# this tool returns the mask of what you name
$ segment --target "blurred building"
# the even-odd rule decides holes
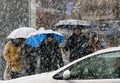
[[[51,8],[46,9],[46,8],[38,8],[36,9],[36,26],[37,28],[40,28],[40,27],[52,28],[53,25],[54,25],[54,23],[56,23],[56,21],[58,21],[60,19],[64,17],[64,14],[61,11]],[[61,16],[62,16],[62,17]],[[61,18],[60,17],[61,17]]]
[[[73,4],[73,9],[71,17],[75,19],[82,19],[91,20],[93,25],[95,25],[97,28],[100,34],[101,32],[102,34],[101,30],[106,30],[101,28],[110,28],[114,26],[119,25],[120,27],[120,12],[119,14],[120,10],[120,0],[73,0],[74,6]]]
[[[64,13],[66,6],[65,7],[66,3],[67,0],[66,1],[62,0],[31,0],[31,15],[30,20],[31,18],[30,22],[31,20],[30,24],[32,27],[39,28],[41,27],[52,28],[52,27],[55,23],[61,19],[64,19],[65,17],[65,11]]]
[[[120,10],[120,0],[74,0],[73,13],[72,11],[73,15],[73,18],[79,19],[79,14],[82,19],[95,20],[103,20],[107,19],[106,20],[110,19],[114,20],[112,19],[120,19],[120,12],[119,14]]]
[[[119,28],[120,26],[120,0],[73,0],[73,8],[72,12],[71,17],[75,19],[82,19],[91,20],[93,25],[95,26],[95,30],[93,31],[97,31],[98,34],[102,34],[102,35],[104,34],[105,36],[105,31],[108,29],[113,28],[117,28],[115,27]],[[107,43],[109,43],[112,45],[110,46],[115,46],[116,40],[115,42],[116,38],[117,37],[113,36],[112,39],[106,38]]]

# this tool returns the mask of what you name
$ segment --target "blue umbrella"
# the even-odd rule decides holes
[[[34,47],[38,47],[41,42],[46,38],[46,34],[53,34],[54,38],[58,43],[58,44],[62,43],[63,39],[64,39],[63,35],[55,31],[51,30],[44,30],[40,31],[37,31],[33,33],[30,34],[26,39],[26,44],[27,44]]]

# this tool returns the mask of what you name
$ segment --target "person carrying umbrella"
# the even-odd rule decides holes
[[[80,27],[76,26],[73,28],[73,34],[69,37],[65,43],[65,46],[64,47],[65,51],[70,51],[69,61],[71,62],[85,55],[83,51],[84,50],[84,46],[83,46],[87,41],[88,43],[88,38],[84,35],[82,34],[81,29],[83,26]]]
[[[22,70],[23,71],[21,71],[19,76],[22,77],[20,76],[25,76],[32,75],[36,73],[36,69],[37,59],[36,61],[37,55],[35,50],[37,49],[33,47],[28,45],[25,43],[25,39],[22,39],[23,42],[21,44],[18,48],[17,53],[19,57],[20,62]]]
[[[6,66],[7,64],[4,74],[4,79],[7,80],[14,78],[10,75],[14,72],[17,72],[21,70],[20,68],[19,57],[17,54],[17,52],[18,48],[16,47],[20,46],[20,43],[18,41],[20,40],[16,39],[10,39],[6,44],[3,52],[3,56],[6,62]],[[14,75],[15,77],[15,74]]]
[[[54,38],[53,34],[46,34],[46,38],[41,42],[39,46],[40,52],[40,73],[47,72],[54,70],[57,70],[58,68],[63,66],[64,65],[61,52],[59,46],[57,42]]]
[[[7,39],[8,39],[10,40],[6,42],[5,47],[3,53],[4,58],[6,62],[6,68],[4,74],[4,79],[7,80],[19,77],[24,76],[26,75],[25,71],[25,67],[27,67],[26,64],[27,60],[26,59],[27,55],[26,52],[26,48],[28,51],[28,48],[25,44],[24,42],[26,37],[31,33],[37,30],[34,30],[36,29],[25,27],[21,28],[19,28],[14,30],[8,35]]]

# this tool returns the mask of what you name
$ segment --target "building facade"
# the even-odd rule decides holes
[[[33,27],[37,28],[37,29],[41,27],[49,28],[53,28],[52,27],[55,23],[61,19],[64,19],[65,18],[65,14],[66,4],[68,0],[31,0],[31,21],[30,25]]]
[[[114,20],[112,19],[119,19],[120,17],[120,13],[119,15],[120,9],[120,0],[74,0],[73,13],[73,18],[74,18],[78,19],[78,15],[80,15],[82,19],[95,20],[101,20],[105,19],[103,20],[107,19],[106,20],[110,19]]]

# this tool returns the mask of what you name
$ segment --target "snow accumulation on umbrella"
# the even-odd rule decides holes
[[[18,28],[14,30],[9,34],[7,38],[15,39],[16,38],[26,38],[29,34],[34,32],[37,31],[36,29],[28,27],[20,27],[22,28]]]
[[[68,25],[84,25],[82,26],[86,25],[84,26],[90,26],[90,22],[89,22],[85,20],[77,20],[73,19],[70,19],[66,20],[60,20],[57,24],[56,22],[55,26]]]
[[[41,31],[39,30],[35,32],[30,34],[26,39],[26,44],[30,45],[34,47],[38,47],[40,43],[41,42],[46,38],[46,34],[53,34],[55,39],[58,43],[61,43],[62,42],[64,38],[63,35],[55,31],[51,30],[43,30]]]

